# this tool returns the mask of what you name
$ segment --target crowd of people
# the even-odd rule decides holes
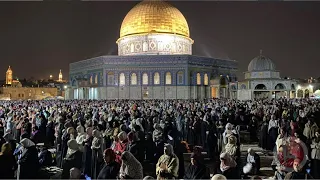
[[[272,164],[277,179],[320,178],[317,168],[320,158],[320,139],[317,121],[320,116],[320,101],[309,99],[292,99],[241,101],[226,99],[210,99],[206,100],[116,100],[112,101],[102,100],[80,100],[14,101],[0,101],[0,148],[0,179],[35,179],[45,167],[59,166],[62,170],[59,178],[64,179],[210,179],[210,174],[217,179],[245,179],[249,177],[256,178],[260,173],[260,157],[253,149],[249,149],[245,161],[241,160],[240,132],[247,131],[250,135],[250,143],[257,143],[266,153],[275,152],[274,160]],[[212,170],[205,165],[207,161],[217,162],[217,166]],[[189,163],[184,159],[186,152],[191,154]]]

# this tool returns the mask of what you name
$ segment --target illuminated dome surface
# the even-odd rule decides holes
[[[168,3],[163,1],[157,0],[147,0],[141,2],[132,8],[125,17],[122,23],[120,31],[120,38],[130,35],[144,34],[153,32],[160,33],[177,34],[182,36],[189,37],[189,29],[188,24],[184,16],[179,10]]]
[[[125,17],[122,23],[120,31],[120,37],[117,41],[118,47],[118,55],[122,56],[135,55],[163,55],[178,54],[180,55],[185,54],[192,55],[192,47],[193,41],[190,37],[189,28],[186,20],[182,13],[176,8],[166,2],[158,0],[147,0],[141,2],[132,8]]]

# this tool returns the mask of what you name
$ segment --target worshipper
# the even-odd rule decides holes
[[[185,174],[184,175],[184,179],[207,179],[209,178],[209,174],[207,169],[203,163],[201,163],[201,157],[200,157],[194,153],[190,155],[191,161],[191,163],[186,170]]]
[[[110,149],[106,149],[103,154],[103,158],[105,162],[105,163],[102,168],[97,178],[98,179],[117,179],[118,174],[120,169],[120,164],[115,161],[116,157],[116,155],[113,150],[109,148]]]
[[[92,133],[93,129],[92,127],[87,127],[86,130],[86,137],[84,141],[83,163],[84,165],[84,173],[90,177],[91,177],[92,173],[91,171],[92,155],[92,149],[91,149],[93,138],[94,138]]]
[[[231,135],[229,135],[228,138],[228,142],[225,146],[223,152],[228,153],[231,157],[235,159],[235,160],[240,158],[240,151],[237,145],[236,144],[237,141],[235,136]]]
[[[315,123],[314,123],[313,119],[308,119],[308,121],[305,125],[304,132],[303,130],[303,135],[309,140],[307,141],[312,141],[313,137],[314,139],[315,134],[319,129],[317,124]]]
[[[10,133],[5,133],[3,137],[5,141],[6,142],[10,144],[11,145],[11,149],[12,153],[12,155],[16,147],[16,140],[15,140],[13,135]]]
[[[278,135],[278,131],[280,126],[279,127],[279,122],[280,121],[276,120],[276,116],[275,115],[271,115],[271,118],[269,122],[268,128],[268,132],[269,136],[268,135],[269,140],[268,141],[269,143],[268,150],[273,150],[276,144],[275,143],[277,139]]]
[[[313,179],[309,174],[304,171],[303,172],[303,167],[300,165],[301,161],[300,159],[295,159],[293,165],[293,167],[294,171],[287,173],[284,179],[286,180],[295,179]]]
[[[218,170],[218,173],[223,175],[228,179],[238,179],[240,178],[239,173],[236,166],[237,166],[237,164],[231,156],[227,153],[222,153],[220,156],[220,162],[221,160],[220,167]]]
[[[268,142],[268,125],[267,118],[265,115],[263,118],[263,122],[261,126],[260,134],[259,143],[259,148],[260,146],[263,150],[267,150]]]
[[[121,179],[143,179],[143,168],[141,164],[130,152],[126,151],[124,151],[121,156],[122,164],[120,168],[120,170],[119,175]]]
[[[224,175],[220,174],[216,174],[210,179],[213,180],[227,180],[227,179]]]
[[[146,154],[146,158],[145,159],[147,162],[156,163],[157,159],[156,160],[155,155],[157,151],[155,142],[152,139],[152,135],[153,134],[150,133],[146,134],[145,148],[146,146],[147,148],[145,150]],[[160,157],[162,154],[159,156]]]
[[[68,147],[66,156],[64,159],[62,166],[63,171],[62,172],[61,179],[69,179],[70,171],[70,169],[75,167],[76,168],[81,169],[82,167],[82,152],[80,152],[79,147],[75,139],[70,139],[67,144]]]
[[[256,142],[258,141],[257,134],[258,124],[257,119],[254,115],[248,125],[248,130],[250,133],[250,141],[252,142]]]
[[[43,147],[40,148],[40,151],[38,155],[39,161],[40,168],[41,167],[45,167],[52,166],[53,164],[52,153],[47,149],[49,149],[49,145],[48,142],[45,142]]]
[[[251,148],[249,148],[248,151],[247,159],[246,164],[243,168],[243,172],[245,176],[244,179],[246,179],[248,174],[254,175],[258,175],[259,174],[260,166],[260,158],[258,154]]]
[[[315,137],[312,141],[311,148],[312,149],[311,154],[311,173],[312,177],[316,179],[320,179],[320,174],[319,170],[320,164],[320,134],[319,130],[315,133]]]
[[[69,123],[64,124],[65,130],[64,128],[62,137],[61,146],[61,154],[58,154],[60,155],[56,157],[59,157],[58,165],[59,164],[61,168],[62,166],[63,160],[66,156],[68,148],[68,145],[67,144],[71,137],[70,136],[72,130],[71,123],[67,122]]]
[[[36,144],[40,143],[43,137],[42,136],[42,135],[39,130],[38,126],[34,126],[32,130],[31,138],[30,139]]]
[[[120,132],[118,135],[118,141],[113,142],[115,143],[115,144],[113,149],[116,155],[116,163],[117,161],[120,165],[122,163],[121,158],[122,153],[125,151],[126,151],[128,145],[128,141],[127,134],[124,132]]]
[[[287,135],[286,129],[283,127],[280,129],[280,134],[278,136],[276,140],[276,144],[275,142],[277,150],[278,151],[280,147],[280,146],[285,145],[288,143],[288,139],[289,139]]]
[[[156,171],[157,179],[167,179],[178,178],[179,166],[179,161],[178,157],[174,154],[173,147],[173,146],[169,144],[165,144],[164,149],[164,153],[159,159],[156,165]]]
[[[79,126],[78,125],[76,129],[77,131],[77,135],[76,140],[79,146],[80,151],[82,151],[83,153],[84,149],[84,142],[86,138],[86,134],[84,130],[84,127],[80,125]]]
[[[142,142],[138,140],[137,134],[134,132],[130,132],[128,135],[128,142],[127,151],[128,151],[134,155],[137,159],[138,161],[142,163],[144,160],[145,152],[144,154],[144,149],[141,143],[142,143]]]
[[[1,146],[0,159],[0,179],[12,179],[14,178],[14,174],[16,169],[16,164],[15,157],[14,157],[12,152],[11,145],[10,143],[6,143]]]
[[[69,174],[70,178],[68,179],[81,180],[79,179],[84,180],[85,180],[85,177],[78,168],[71,168],[70,171],[70,176]]]
[[[54,144],[55,137],[54,133],[55,135],[54,126],[54,114],[52,113],[48,118],[48,122],[46,126],[46,139],[50,146],[53,146]]]
[[[92,174],[91,178],[94,179],[96,179],[100,170],[99,166],[100,167],[102,163],[102,136],[99,131],[95,129],[92,133],[94,138],[93,139],[91,148],[92,150],[92,164],[91,162],[92,171],[91,169]]]
[[[18,179],[31,179],[35,178],[35,177],[38,172],[40,167],[38,157],[38,153],[34,142],[33,142],[29,139],[25,138],[21,140],[20,143],[22,146],[22,151],[20,157],[18,161],[18,168],[17,175]]]

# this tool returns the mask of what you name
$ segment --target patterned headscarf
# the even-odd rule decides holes
[[[120,170],[120,175],[126,177],[124,176],[128,176],[133,179],[143,179],[143,168],[141,164],[130,152],[126,151],[124,152],[123,152],[121,157],[122,161],[122,164]]]

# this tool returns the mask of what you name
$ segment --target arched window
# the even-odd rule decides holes
[[[125,85],[125,77],[124,73],[121,73],[119,76],[119,85]]]
[[[134,44],[132,42],[131,47],[131,53],[135,52],[134,51]]]
[[[196,81],[197,79],[197,85],[201,85],[201,74],[199,73],[197,73],[196,79],[197,77]]]
[[[177,84],[181,85],[181,84],[185,83],[183,82],[184,78],[184,74],[183,71],[179,71],[177,74]]]
[[[154,76],[153,80],[154,78],[154,83],[155,85],[159,85],[160,83],[160,75],[157,71],[155,74],[154,72]]]
[[[114,85],[114,72],[108,72],[107,77],[107,84],[110,85]]]
[[[171,85],[172,83],[172,77],[170,72],[167,72],[166,75],[166,85]]]
[[[208,74],[206,72],[204,75],[204,85],[208,85],[209,83]]]
[[[143,44],[143,51],[148,51],[148,44],[149,43],[145,42]]]
[[[98,75],[96,73],[95,78],[95,84],[98,84]]]
[[[137,77],[136,73],[132,73],[131,76],[131,85],[137,85]]]
[[[142,84],[144,85],[148,85],[148,74],[146,73],[144,73],[142,77]]]
[[[90,78],[90,84],[93,84],[93,75],[91,75]]]

